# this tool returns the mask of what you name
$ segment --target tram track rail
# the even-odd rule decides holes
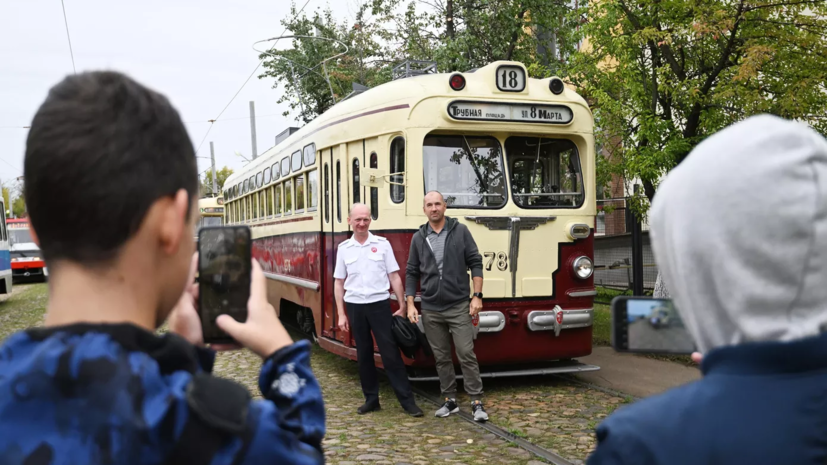
[[[563,457],[547,449],[543,448],[504,429],[489,422],[478,422],[474,420],[472,415],[467,412],[461,411],[455,415],[465,421],[519,447],[545,460],[554,465],[574,465]],[[422,389],[412,385],[412,389],[414,393],[428,402],[438,407],[442,405],[440,399],[426,392]]]

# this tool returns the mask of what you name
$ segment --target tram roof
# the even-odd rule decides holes
[[[332,122],[374,109],[395,105],[408,104],[412,110],[417,102],[430,97],[441,97],[455,99],[483,99],[503,101],[525,101],[579,105],[590,111],[584,98],[567,86],[562,94],[556,95],[549,91],[549,82],[553,77],[543,79],[527,78],[524,92],[504,92],[497,89],[495,82],[497,70],[503,65],[521,66],[528,77],[527,71],[522,63],[510,61],[498,61],[472,71],[463,73],[458,72],[425,74],[394,80],[369,89],[357,95],[339,102],[278,144],[270,148],[240,170],[229,177],[224,185],[229,187],[247,178],[273,162],[269,157],[275,153],[279,153]],[[458,92],[450,88],[449,79],[455,74],[461,74],[466,80],[466,87]]]

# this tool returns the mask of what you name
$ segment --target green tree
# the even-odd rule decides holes
[[[233,170],[226,166],[216,171],[216,175],[217,193],[221,194],[225,182],[228,177],[233,174]],[[201,185],[201,194],[204,195],[212,194],[212,168],[204,174]]]
[[[27,211],[25,201],[23,195],[17,197],[13,200],[12,209],[13,216],[17,218],[22,218],[27,217]]]
[[[562,72],[566,59],[577,47],[577,19],[570,14],[571,8],[568,1],[551,0],[450,0],[443,4],[437,3],[428,11],[416,15],[412,2],[404,16],[404,21],[397,24],[403,31],[403,46],[395,48],[409,53],[420,49],[426,58],[436,60],[440,71],[464,71],[484,66],[492,62],[502,60],[518,61],[524,63],[533,77],[545,77]],[[430,42],[428,48],[420,45],[426,41]]]
[[[287,103],[299,120],[307,123],[347,96],[352,90],[352,84],[357,83],[370,87],[376,86],[390,79],[390,71],[381,42],[390,40],[392,34],[384,27],[390,21],[390,11],[377,0],[374,6],[363,4],[358,7],[355,24],[350,25],[346,22],[337,23],[329,9],[314,12],[310,19],[304,14],[298,17],[295,4],[291,8],[291,16],[281,22],[293,35],[317,37],[317,38],[292,38],[292,48],[285,50],[274,50],[262,55],[264,72],[259,78],[275,78],[274,88],[281,86],[283,91],[278,103]],[[345,48],[338,41],[348,46],[348,54],[321,64],[325,60],[344,52]]]
[[[11,211],[10,195],[10,189],[6,187],[2,187],[2,192],[4,203],[5,209],[9,211]]]
[[[706,137],[731,124],[754,114],[767,113],[807,122],[823,134],[827,132],[827,93],[824,88],[827,77],[827,2],[803,0],[697,0],[690,2],[679,0],[616,0],[592,3],[578,11],[576,17],[588,19],[579,31],[589,44],[573,56],[567,68],[569,78],[591,102],[598,127],[598,141],[608,153],[608,162],[600,166],[627,179],[640,179],[648,201],[653,198],[660,178],[685,158],[691,150]],[[644,214],[648,203],[638,196],[635,207]]]

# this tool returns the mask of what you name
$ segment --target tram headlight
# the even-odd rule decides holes
[[[589,257],[585,256],[580,256],[573,261],[573,271],[576,276],[581,279],[588,279],[592,275],[594,270],[594,266],[592,261]]]

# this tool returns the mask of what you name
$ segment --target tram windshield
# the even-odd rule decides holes
[[[222,226],[223,222],[223,217],[217,216],[206,216],[201,218],[200,225],[201,227],[205,227]]]
[[[26,243],[32,243],[34,242],[28,229],[9,229],[8,231],[9,233],[10,245]]]
[[[436,190],[442,193],[448,207],[500,207],[506,203],[506,193],[501,145],[496,138],[491,137],[452,135],[429,135],[424,139],[423,148],[424,180],[426,192]]]
[[[512,194],[515,204],[524,208],[552,208],[579,207],[583,203],[584,194],[579,156],[575,145],[571,140],[533,137],[509,137],[505,144],[511,178]]]

